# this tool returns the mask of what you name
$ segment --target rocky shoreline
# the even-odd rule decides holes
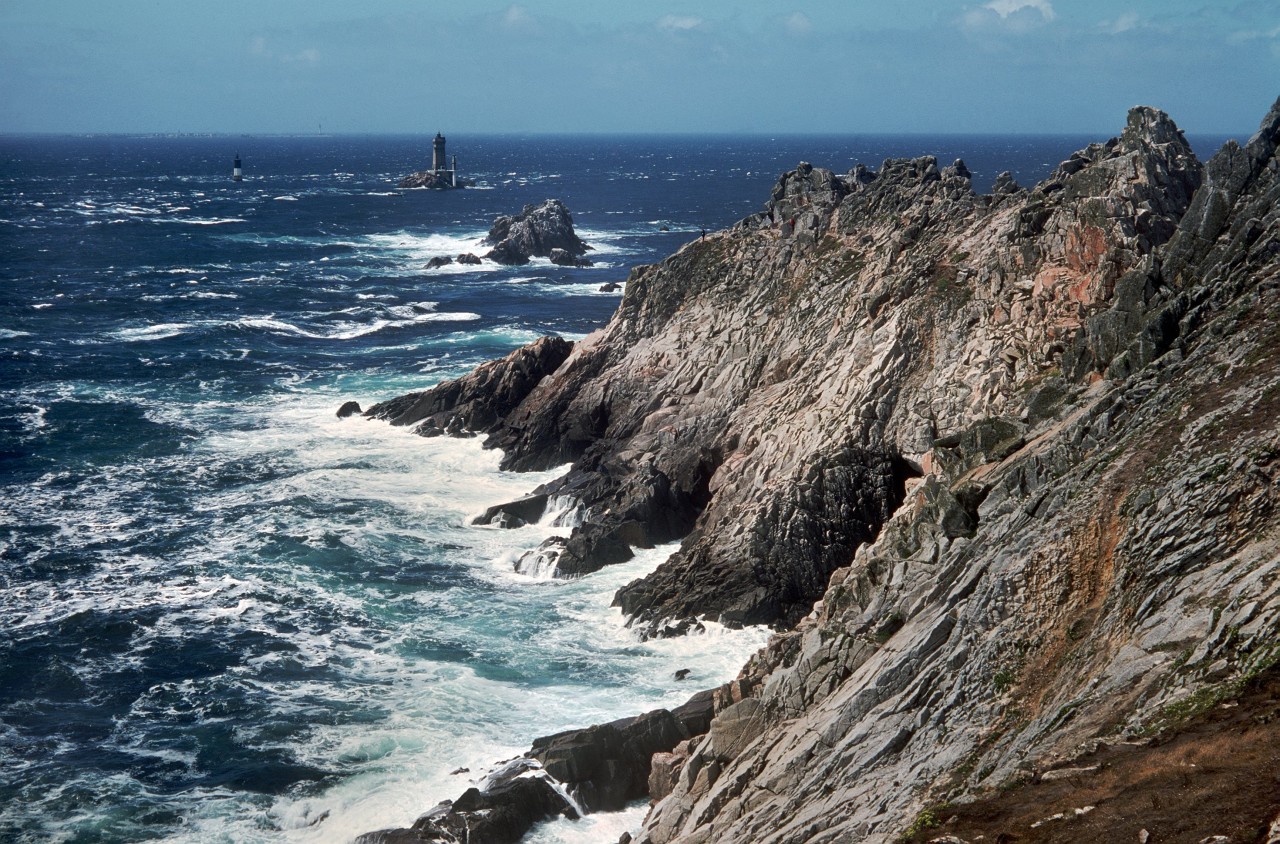
[[[631,549],[680,539],[680,550],[653,573],[620,589],[615,600],[640,636],[680,635],[709,618],[729,624],[771,624],[780,632],[731,685],[711,696],[714,718],[702,735],[683,722],[591,783],[592,793],[633,794],[641,767],[653,805],[638,842],[876,842],[945,836],[949,805],[1012,800],[1093,747],[1149,746],[1248,696],[1261,714],[1280,710],[1271,692],[1280,650],[1280,235],[1280,101],[1246,145],[1230,144],[1202,165],[1166,114],[1135,107],[1117,138],[1082,149],[1030,190],[1001,175],[990,194],[975,193],[963,161],[942,168],[929,156],[837,173],[803,163],[781,177],[763,211],[632,274],[612,322],[576,345],[548,337],[455,381],[371,408],[368,414],[430,434],[483,435],[512,471],[573,464],[566,476],[486,515],[496,525],[531,522],[552,495],[577,502],[578,526],[533,553],[561,576],[576,576],[631,557]],[[1241,820],[1187,812],[1149,823],[1154,842],[1262,829],[1280,814],[1274,788]],[[1012,830],[956,812],[955,842]],[[1085,815],[1064,790],[1043,807],[1063,830]],[[422,829],[417,838],[371,837],[370,841],[450,841],[455,832]],[[474,795],[446,812],[494,810]]]

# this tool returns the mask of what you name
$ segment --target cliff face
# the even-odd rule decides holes
[[[837,174],[805,164],[781,178],[765,211],[633,274],[615,319],[575,347],[562,364],[502,402],[511,411],[482,427],[515,470],[574,463],[570,473],[541,492],[576,496],[583,524],[541,552],[567,575],[628,557],[631,547],[683,537],[680,551],[649,577],[622,588],[617,601],[643,634],[670,634],[702,618],[788,627],[746,669],[706,734],[655,765],[657,801],[641,838],[648,843],[886,841],[904,833],[921,810],[1031,781],[1100,742],[1118,744],[1158,731],[1240,693],[1280,657],[1280,487],[1280,226],[1279,102],[1247,146],[1229,145],[1202,168],[1170,119],[1154,109],[1133,109],[1120,137],[1080,151],[1029,192],[1002,175],[992,196],[975,194],[963,163],[941,168],[929,157]],[[1275,799],[1256,802],[1259,817],[1280,811]]]

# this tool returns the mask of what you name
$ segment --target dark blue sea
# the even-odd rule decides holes
[[[686,640],[635,642],[609,603],[614,589],[658,565],[670,546],[573,582],[539,579],[514,572],[515,556],[559,530],[549,523],[508,531],[468,525],[468,517],[556,476],[504,474],[477,440],[425,439],[364,418],[336,419],[335,410],[347,398],[370,403],[434,384],[550,332],[579,339],[608,320],[621,296],[598,288],[670,253],[704,229],[720,229],[761,208],[777,175],[803,159],[842,172],[855,163],[932,153],[944,164],[962,156],[984,190],[1003,168],[1028,185],[1093,137],[449,137],[449,150],[476,188],[449,192],[395,189],[398,178],[426,165],[431,140],[425,137],[2,137],[0,148],[0,840],[42,842],[341,842],[370,829],[407,824],[440,799],[457,796],[491,764],[522,752],[536,736],[682,702],[690,693],[730,679],[766,633],[715,629]],[[425,269],[429,258],[476,251],[493,218],[553,196],[564,200],[593,251],[594,268],[467,266]],[[640,822],[642,806],[625,813],[546,825],[535,833],[539,842],[609,841]],[[244,159],[245,181],[229,180],[235,154]]]

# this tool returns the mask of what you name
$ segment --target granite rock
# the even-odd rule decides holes
[[[497,217],[483,243],[493,247],[486,256],[499,264],[518,265],[526,264],[531,257],[551,257],[553,250],[558,250],[563,260],[580,258],[591,248],[574,231],[571,214],[559,199],[549,199],[538,205],[526,205],[519,215]]]

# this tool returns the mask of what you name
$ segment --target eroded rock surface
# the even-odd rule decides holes
[[[629,548],[681,538],[680,550],[653,574],[620,590],[617,600],[643,635],[666,635],[708,618],[789,628],[747,665],[705,737],[662,752],[648,774],[657,796],[639,842],[890,842],[943,801],[967,801],[1076,764],[1086,748],[1177,730],[1190,710],[1225,703],[1280,659],[1280,210],[1280,102],[1246,146],[1230,144],[1203,167],[1167,115],[1135,108],[1118,138],[1080,150],[1030,191],[1000,177],[991,195],[976,194],[962,161],[942,168],[929,156],[839,174],[804,164],[781,178],[764,211],[631,274],[617,315],[484,429],[510,469],[574,468],[535,494],[576,498],[583,518],[553,546],[559,573],[576,575],[629,555]]]

